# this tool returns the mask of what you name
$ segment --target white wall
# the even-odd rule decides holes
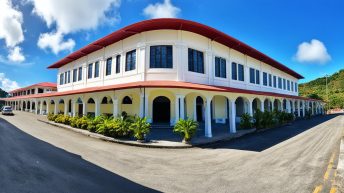
[[[291,81],[295,83],[297,79],[263,62],[257,60],[235,50],[197,34],[191,32],[176,30],[156,30],[137,34],[99,50],[66,65],[58,69],[57,82],[59,85],[59,74],[71,70],[71,83],[58,86],[58,91],[63,91],[74,90],[89,87],[111,85],[138,81],[151,80],[164,80],[183,81],[204,84],[233,87],[251,90],[273,92],[292,95],[298,95],[298,92],[285,90],[263,85],[263,72],[277,76]],[[150,45],[173,45],[173,69],[149,69]],[[196,49],[203,52],[204,58],[204,74],[197,73],[188,71],[188,48]],[[231,79],[231,63],[234,62],[244,64],[245,80],[244,82]],[[226,59],[226,78],[216,78],[214,69],[215,63],[215,56],[221,57]],[[125,56],[127,52],[136,49],[136,70],[125,72]],[[96,61],[100,61],[100,76],[97,78],[87,79],[87,67],[89,63],[94,63]],[[250,66],[260,71],[260,84],[251,84],[249,80],[250,76],[249,71]],[[83,74],[82,81],[73,82],[73,68],[83,67]],[[112,63],[112,70],[111,75],[105,77],[105,69],[106,59],[113,56]],[[115,55],[121,55],[121,66],[119,75],[115,73]],[[95,65],[93,64],[93,74]]]

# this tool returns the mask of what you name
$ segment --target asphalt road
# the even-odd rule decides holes
[[[229,142],[216,144],[208,147],[187,149],[153,149],[128,146],[106,142],[42,123],[36,120],[36,115],[20,112],[13,116],[8,117],[0,116],[0,193],[49,192],[102,192],[151,192],[155,191],[172,192],[215,192],[270,193],[288,192],[293,193],[313,192],[315,186],[323,181],[323,176],[332,153],[338,150],[339,140],[343,133],[344,115],[334,115],[314,118],[310,120],[298,121],[292,125],[249,135]]]

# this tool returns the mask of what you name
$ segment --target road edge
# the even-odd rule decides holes
[[[335,180],[335,184],[337,187],[338,192],[344,192],[344,135],[341,139],[340,146],[340,148],[338,156],[339,156],[338,161],[336,176]]]

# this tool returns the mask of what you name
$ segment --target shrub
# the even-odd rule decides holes
[[[198,123],[196,121],[189,119],[185,120],[181,119],[175,124],[173,131],[177,133],[178,133],[183,136],[183,142],[189,142],[195,134],[198,127]]]
[[[150,124],[146,122],[146,117],[143,118],[137,117],[133,123],[132,124],[131,122],[130,129],[133,133],[135,138],[138,140],[143,140],[145,139],[145,135],[149,133],[150,129]]]
[[[85,116],[82,117],[76,120],[76,127],[82,129],[87,129],[89,119],[88,121],[88,118]]]
[[[47,119],[50,121],[55,121],[55,120],[57,116],[52,113],[50,113],[47,115]]]
[[[117,118],[116,117],[114,125],[111,126],[109,132],[110,136],[115,137],[129,137],[131,134],[130,126],[132,122],[128,119],[126,119],[122,116]]]
[[[60,123],[68,125],[70,124],[70,121],[71,117],[67,115],[60,114],[55,118],[55,122],[58,123]]]
[[[273,118],[273,113],[268,111],[264,111],[262,115],[262,128],[270,128],[274,126],[275,125],[274,116]]]
[[[248,113],[244,113],[241,117],[240,123],[239,126],[240,129],[249,129],[253,128],[252,119],[252,118]]]
[[[263,117],[264,119],[263,114],[259,109],[257,109],[253,116],[254,123],[254,127],[257,129],[263,129],[264,127],[263,122],[264,124],[263,120],[264,122]]]
[[[93,118],[92,117],[88,117],[88,121],[87,130],[91,132],[96,132],[97,128],[97,125],[102,124],[106,118],[105,116],[97,116]]]

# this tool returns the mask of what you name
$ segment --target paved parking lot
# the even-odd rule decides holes
[[[128,146],[105,142],[36,121],[37,116],[29,113],[19,112],[14,116],[10,117],[0,116],[0,192],[12,193],[21,192],[149,192],[157,191],[172,192],[260,192],[268,193],[285,192],[313,192],[315,186],[323,181],[323,175],[332,154],[338,150],[339,140],[343,133],[344,115],[334,115],[314,118],[310,120],[297,121],[294,125],[249,135],[239,139],[202,148],[182,149],[153,149]]]

